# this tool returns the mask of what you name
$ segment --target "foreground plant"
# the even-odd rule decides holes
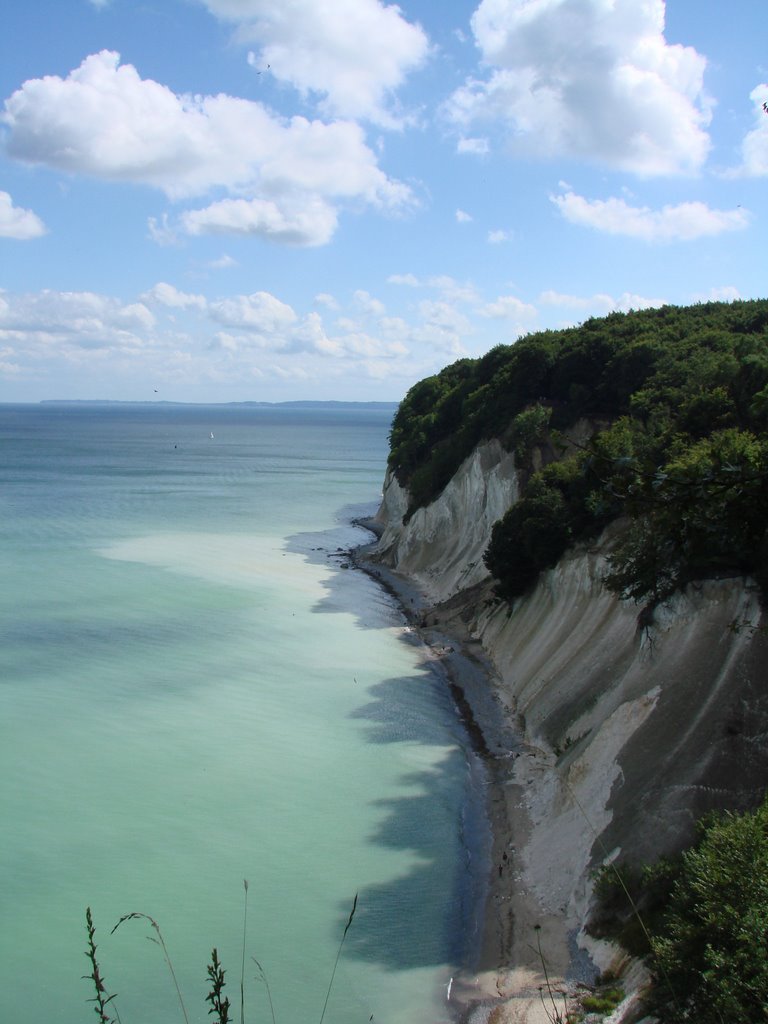
[[[571,1014],[568,1007],[566,992],[556,990],[550,978],[546,960],[541,945],[541,925],[535,925],[536,937],[536,951],[541,964],[546,984],[539,986],[539,994],[544,1011],[551,1024],[567,1024],[571,1019]],[[563,1008],[562,1013],[556,999],[556,994],[562,998]]]
[[[668,1022],[696,1020],[700,1024],[720,1024],[724,1021],[738,1021],[742,1024],[765,1022],[768,1003],[768,803],[753,813],[729,814],[706,822],[699,845],[683,854],[682,865],[661,930],[654,936],[652,965],[657,975],[657,1002]]]
[[[132,912],[121,917],[110,933],[113,934],[126,921],[137,919],[143,919],[149,921],[158,938],[148,936],[150,940],[161,947],[165,961],[171,975],[185,1022],[189,1024],[189,1020],[174,968],[164,940],[158,924],[150,915],[144,913]]]
[[[88,939],[86,954],[91,964],[91,974],[82,976],[94,984],[96,995],[91,1001],[96,1002],[95,1011],[99,1018],[99,1024],[121,1024],[119,1014],[115,1007],[116,1021],[107,1014],[106,1007],[116,996],[107,992],[96,956],[95,931],[90,906],[86,912]],[[219,959],[217,948],[213,947],[207,971],[210,989],[205,1001],[211,1003],[208,1013],[216,1015],[217,1024],[230,1024],[230,1000],[224,995],[225,981],[225,972]],[[140,919],[148,921],[157,937],[147,936],[151,941],[159,945],[173,981],[185,1024],[189,1024],[189,1019],[173,965],[157,921],[145,913],[133,912],[122,916],[112,930],[111,935],[126,921]],[[323,1024],[343,947],[356,912],[358,897],[356,893],[338,948],[320,1017],[320,1024]],[[247,935],[247,904],[248,882],[244,880],[243,944],[240,986],[240,1024],[244,1024],[244,983],[245,951]],[[258,970],[257,979],[265,985],[273,1024],[277,1023],[270,989],[264,969],[256,957],[251,957]]]
[[[211,1002],[211,1008],[207,1013],[215,1014],[218,1024],[229,1024],[230,1020],[229,1013],[229,999],[223,995],[225,973],[218,959],[217,949],[213,947],[211,961],[207,968],[208,977],[211,984],[211,989],[206,997],[206,1002]]]
[[[353,902],[352,908],[339,945],[323,1007],[322,1013],[320,1019],[320,1024],[322,1024],[324,1018],[334,981],[337,967],[345,940],[355,914],[357,905],[358,895],[356,892]]]
[[[98,1017],[100,1024],[114,1024],[115,1018],[111,1018],[106,1011],[106,1006],[116,998],[116,993],[108,995],[96,956],[95,929],[92,918],[91,908],[89,906],[86,911],[88,942],[88,948],[85,952],[91,965],[91,973],[82,977],[93,982],[96,994],[94,998],[90,1001],[95,1003],[94,1010]],[[119,1016],[115,1007],[118,1023]]]

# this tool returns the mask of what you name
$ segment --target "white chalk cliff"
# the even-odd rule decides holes
[[[458,592],[486,579],[489,573],[481,560],[493,525],[519,497],[518,479],[513,456],[505,451],[498,441],[491,441],[477,449],[466,459],[438,499],[426,508],[418,509],[404,526],[403,521],[408,505],[408,495],[391,472],[387,473],[379,517],[384,531],[378,546],[379,553],[390,567],[417,582],[432,602],[444,601]]]
[[[514,961],[531,939],[521,931],[533,923],[561,922],[564,964],[587,954],[602,968],[612,951],[586,935],[583,928],[591,893],[591,871],[618,855],[646,862],[687,845],[695,835],[695,822],[709,809],[753,807],[762,798],[768,776],[768,639],[757,588],[750,579],[736,578],[694,584],[655,611],[650,624],[639,623],[639,606],[619,600],[601,584],[611,529],[592,548],[575,547],[514,606],[491,602],[492,584],[482,558],[493,524],[520,495],[514,458],[495,441],[476,448],[438,498],[403,522],[409,495],[389,473],[379,516],[383,532],[376,548],[378,561],[420,587],[430,616],[446,609],[481,646],[495,670],[493,701],[520,729],[521,742],[513,757],[503,749],[496,754],[506,789],[519,886],[509,891],[516,913],[508,943],[510,978],[521,966]]]

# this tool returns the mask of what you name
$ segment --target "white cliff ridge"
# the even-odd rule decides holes
[[[466,459],[438,499],[426,508],[417,509],[407,523],[402,523],[408,507],[408,495],[391,472],[387,472],[379,518],[384,530],[377,549],[382,560],[397,572],[406,575],[419,584],[432,602],[443,601],[457,593],[486,579],[489,575],[482,559],[493,525],[519,497],[518,479],[513,456],[504,450],[498,441],[492,441],[479,447]]]
[[[604,968],[617,950],[588,936],[585,930],[595,868],[617,857],[645,863],[685,846],[694,838],[696,821],[709,809],[753,807],[763,796],[768,769],[768,666],[763,614],[756,585],[744,578],[701,582],[657,608],[650,622],[641,624],[638,607],[609,593],[602,583],[612,530],[591,548],[574,548],[512,607],[493,600],[492,582],[482,559],[494,523],[520,496],[513,457],[496,440],[474,450],[439,497],[403,522],[409,495],[388,473],[379,517],[382,534],[372,557],[419,588],[425,602],[422,616],[480,646],[492,669],[487,683],[501,719],[519,730],[514,750],[494,745],[495,805],[490,811],[494,829],[493,882],[486,918],[486,942],[479,971],[456,989],[468,1006],[496,1005],[494,1021],[546,1021],[538,994],[542,964],[533,939],[535,926],[553,976],[563,981]]]

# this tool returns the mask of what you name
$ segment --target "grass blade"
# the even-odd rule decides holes
[[[244,905],[243,928],[242,959],[241,968],[240,991],[240,1024],[244,1024],[244,980],[246,947],[247,915],[248,882],[245,878],[243,881],[244,889]]]
[[[174,968],[161,932],[158,924],[149,914],[133,912],[122,916],[112,930],[111,935],[126,921],[134,919],[144,919],[149,921],[158,938],[156,940],[149,937],[151,941],[158,942],[163,952],[164,958],[171,975],[185,1022],[185,1024],[189,1024],[189,1020]]]
[[[356,892],[353,902],[352,908],[339,945],[330,981],[326,995],[320,1020],[320,1024],[323,1022],[335,977],[336,971],[344,942],[353,920],[357,905],[358,895]]]
[[[266,989],[271,1012],[272,1024],[276,1024],[275,1012],[270,989],[266,973],[260,962],[255,957],[251,957],[259,972],[259,980],[263,982]]]

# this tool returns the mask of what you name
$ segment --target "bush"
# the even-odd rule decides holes
[[[768,804],[751,814],[726,814],[705,824],[699,845],[683,855],[680,875],[673,889],[669,908],[653,941],[652,964],[656,980],[656,1005],[666,1023],[695,1021],[699,1024],[755,1024],[766,1021],[768,1006]]]
[[[606,577],[607,586],[624,596],[658,602],[690,580],[721,572],[761,572],[763,546],[766,536],[766,510],[768,506],[768,442],[747,431],[727,429],[690,444],[678,440],[671,448],[669,460],[652,475],[639,476],[625,506],[635,517],[632,528],[610,558],[611,570]]]
[[[570,544],[572,537],[565,500],[561,491],[547,483],[541,474],[536,474],[525,498],[513,506],[500,521],[494,525],[490,542],[484,557],[487,566],[497,580],[497,594],[508,601],[524,593],[536,580],[540,571],[545,568],[553,567]]]
[[[551,409],[538,403],[520,412],[513,420],[510,426],[506,440],[508,447],[514,452],[519,465],[529,462],[534,446],[545,437],[547,428],[551,417]]]
[[[609,1014],[613,1011],[624,998],[624,993],[622,989],[617,987],[611,987],[594,994],[582,996],[580,1002],[582,1010],[588,1013],[592,1013],[604,1015]]]

